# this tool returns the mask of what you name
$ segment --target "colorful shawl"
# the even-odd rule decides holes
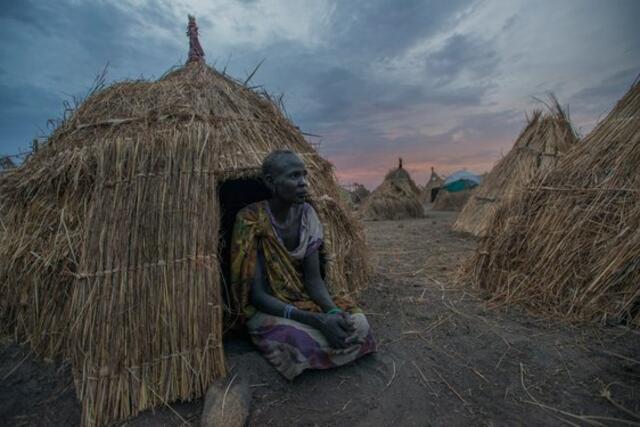
[[[273,225],[274,219],[270,212],[267,201],[260,201],[247,206],[237,214],[231,241],[231,289],[238,312],[249,319],[257,311],[249,302],[249,293],[255,274],[258,249],[260,248],[264,256],[266,274],[272,295],[284,302],[291,304],[302,310],[321,312],[320,308],[311,299],[305,291],[303,280],[302,265],[304,258],[322,246],[323,227],[313,207],[305,202],[300,216],[299,237],[299,246],[289,253]],[[334,297],[334,302],[344,310],[354,310],[355,304],[347,297]]]

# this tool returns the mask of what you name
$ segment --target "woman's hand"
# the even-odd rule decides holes
[[[344,313],[337,314],[318,314],[318,328],[325,337],[332,348],[342,349],[347,347],[354,342],[353,337],[355,330],[353,323],[348,314]]]
[[[347,345],[360,344],[364,343],[364,337],[360,337],[356,328],[355,322],[352,316],[348,313],[344,311],[338,314],[343,317],[347,323],[348,331],[349,336],[346,338],[345,342]]]

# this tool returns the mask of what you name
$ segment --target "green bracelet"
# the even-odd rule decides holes
[[[326,312],[326,314],[330,314],[329,315],[333,314],[337,314],[343,312],[341,311],[344,311],[339,308],[333,308]]]

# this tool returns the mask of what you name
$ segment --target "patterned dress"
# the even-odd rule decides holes
[[[231,288],[235,303],[241,317],[245,319],[252,340],[268,360],[282,375],[291,380],[306,369],[327,369],[343,365],[376,350],[376,344],[365,316],[347,295],[332,295],[335,304],[352,315],[360,343],[356,343],[345,349],[335,349],[330,346],[321,332],[305,324],[289,319],[260,312],[250,304],[249,295],[255,273],[258,249],[264,254],[265,270],[271,294],[275,297],[302,310],[317,312],[323,311],[308,295],[304,286],[302,266],[305,257],[322,248],[323,227],[313,207],[306,203],[300,207],[299,242],[298,247],[291,251],[287,250],[277,230],[276,223],[265,200],[247,206],[238,213],[233,231],[231,253]]]

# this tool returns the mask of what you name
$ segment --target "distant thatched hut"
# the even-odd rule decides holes
[[[422,206],[419,200],[420,191],[408,172],[403,168],[402,159],[399,159],[399,167],[388,172],[382,184],[372,192],[365,202],[362,207],[362,215],[363,219],[372,220],[385,220],[411,218],[421,217],[424,214]]]
[[[462,170],[454,173],[446,178],[437,194],[436,198],[433,205],[433,210],[442,211],[460,211],[467,202],[481,181],[481,179],[478,175]]]
[[[421,202],[426,204],[430,204],[434,202],[440,189],[443,185],[444,181],[435,171],[433,167],[431,167],[431,173],[429,179],[422,190],[421,195]]]
[[[535,178],[543,175],[553,168],[561,157],[578,140],[568,118],[556,100],[553,98],[553,106],[544,114],[540,111],[535,111],[519,136],[510,152],[498,162],[469,199],[453,224],[452,230],[471,233],[479,236],[484,235],[498,206],[512,197],[525,185]]]
[[[363,185],[358,183],[354,183],[353,188],[351,192],[353,202],[357,205],[361,205],[366,199],[370,195],[370,191]]]
[[[292,149],[303,157],[309,172],[310,202],[315,206],[325,227],[326,280],[334,292],[354,292],[366,285],[368,271],[362,230],[342,205],[331,164],[319,156],[266,93],[259,93],[204,64],[194,20],[190,20],[190,51],[188,63],[155,81],[127,81],[96,90],[51,136],[48,143],[12,173],[0,176],[0,199],[8,201],[0,214],[7,231],[0,243],[0,314],[3,327],[30,341],[35,351],[47,357],[62,356],[71,359],[77,392],[83,407],[83,424],[100,425],[125,418],[158,404],[201,396],[213,379],[226,373],[222,343],[225,275],[228,271],[228,240],[236,212],[246,204],[269,197],[259,177],[262,159],[274,149]]]
[[[468,277],[475,287],[487,290],[495,301],[525,304],[531,311],[574,319],[625,322],[640,328],[640,172],[640,82],[636,82],[604,120],[586,137],[562,158],[553,170],[499,208],[467,271]]]

